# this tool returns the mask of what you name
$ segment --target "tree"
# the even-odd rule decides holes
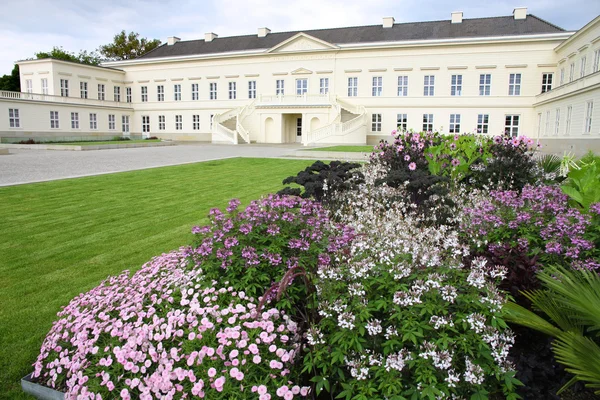
[[[0,90],[3,90],[20,92],[20,79],[19,68],[18,64],[15,64],[13,69],[10,75],[4,75],[0,77]]]
[[[49,52],[41,52],[35,53],[36,59],[51,58],[62,60],[74,62],[91,65],[97,65],[101,62],[100,57],[95,51],[89,52],[84,50],[80,50],[79,55],[65,50],[61,47],[55,47]]]
[[[106,45],[100,46],[99,51],[107,60],[124,60],[136,58],[160,46],[161,41],[158,39],[149,40],[145,38],[139,38],[139,34],[134,32],[127,33],[123,29],[119,34],[115,35],[112,43]]]

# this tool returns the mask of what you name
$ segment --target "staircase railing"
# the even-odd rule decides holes
[[[245,142],[249,144],[250,140],[249,131],[244,127],[243,123],[249,115],[253,113],[255,108],[254,106],[256,99],[253,100],[253,101],[242,108],[237,116],[236,129]]]
[[[338,114],[334,120],[329,124],[325,126],[308,133],[306,140],[303,144],[306,145],[317,142],[331,136],[343,136],[352,133],[357,129],[365,125],[366,121],[366,109],[362,106],[356,106],[336,98],[335,107],[336,105]],[[348,121],[341,123],[341,112],[342,108],[357,116]]]
[[[234,144],[238,144],[237,132],[229,129],[220,123],[213,121],[213,133],[215,133],[228,141]]]

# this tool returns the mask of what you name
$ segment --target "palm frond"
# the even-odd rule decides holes
[[[539,316],[531,311],[513,302],[508,302],[502,307],[503,317],[506,321],[524,326],[541,332],[553,337],[556,337],[562,333],[562,331]]]
[[[567,371],[575,375],[575,380],[586,382],[586,386],[595,390],[595,394],[600,394],[600,346],[590,338],[574,332],[563,332],[557,338],[553,344],[553,348],[558,362],[565,365]]]
[[[537,157],[537,164],[546,174],[553,173],[559,174],[558,173],[560,169],[562,159],[554,154],[544,154]]]

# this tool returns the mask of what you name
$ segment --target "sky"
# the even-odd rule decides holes
[[[380,24],[382,17],[393,16],[397,22],[448,20],[452,11],[464,11],[464,18],[511,15],[515,7],[528,6],[528,12],[568,30],[577,30],[600,14],[600,0],[516,0],[463,0],[285,0],[84,0],[18,0],[2,5],[4,17],[0,29],[0,75],[11,73],[15,61],[34,57],[35,52],[50,51],[54,45],[76,53],[82,50],[95,50],[101,45],[110,43],[115,35],[122,30],[138,32],[140,36],[165,42],[167,37],[176,36],[184,40],[202,39],[205,32],[216,32],[220,37],[256,33],[258,27],[268,27],[274,32],[296,30]]]

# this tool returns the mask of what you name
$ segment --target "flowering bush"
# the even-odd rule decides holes
[[[490,156],[489,150],[490,146],[491,138],[482,135],[464,134],[463,135],[443,136],[440,144],[435,146],[431,146],[425,149],[425,155],[429,163],[429,168],[432,174],[442,174],[449,175],[454,179],[465,179],[480,169],[473,169],[469,168],[476,163],[485,164]]]

